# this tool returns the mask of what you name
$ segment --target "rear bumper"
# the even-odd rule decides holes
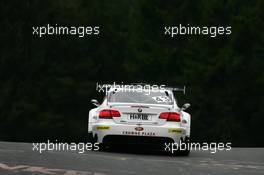
[[[173,139],[166,137],[159,137],[147,136],[149,137],[143,136],[135,136],[117,135],[107,135],[103,138],[103,142],[104,144],[114,146],[112,145],[123,146],[132,146],[135,148],[136,148],[135,146],[140,146],[140,148],[145,148],[160,149],[158,150],[164,149],[164,144],[167,143],[173,143],[174,141]]]
[[[140,125],[142,126],[134,125],[128,125],[112,123],[96,123],[98,124],[94,124],[92,128],[94,136],[96,135],[97,139],[97,142],[101,143],[122,144],[158,144],[166,142],[170,142],[179,143],[180,139],[186,137],[186,128],[180,127],[179,125],[175,125],[175,123],[172,123],[160,126],[152,125]],[[144,129],[141,131],[137,131],[136,128],[140,127]]]

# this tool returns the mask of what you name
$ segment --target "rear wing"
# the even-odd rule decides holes
[[[184,86],[182,87],[165,87],[165,89],[170,90],[175,92],[178,91],[183,92],[184,96],[186,92],[186,87]]]

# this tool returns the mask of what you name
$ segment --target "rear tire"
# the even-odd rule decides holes
[[[182,156],[189,156],[190,152],[191,151],[187,149],[183,151],[180,151],[179,155]]]
[[[185,138],[184,142],[182,138],[181,141],[181,142],[186,144],[186,145],[186,149],[184,150],[178,150],[176,154],[180,156],[189,156],[190,152],[190,149],[188,149],[189,145],[188,147],[187,144],[188,146],[190,142],[190,138],[189,137],[185,137]]]
[[[89,143],[93,143],[91,144],[95,143],[93,135],[93,133],[88,133],[88,139],[87,139]]]
[[[107,145],[103,143],[99,143],[98,147],[99,145],[99,149],[96,151],[107,151],[108,149]],[[95,136],[92,136],[92,142],[90,143],[94,144],[98,142],[98,137],[96,133]]]
[[[103,152],[108,150],[108,146],[106,144],[102,143],[100,143],[99,146],[99,151],[103,151]]]
[[[190,152],[189,146],[187,146],[187,148],[185,150],[181,151],[181,155],[184,156],[189,156]],[[184,143],[187,145],[189,145],[190,141],[190,137],[185,137]]]

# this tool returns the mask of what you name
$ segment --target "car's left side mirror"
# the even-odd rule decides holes
[[[183,111],[190,107],[191,105],[189,103],[185,103],[182,107],[181,110],[183,110]]]
[[[95,99],[93,99],[92,98],[91,103],[98,107],[99,106],[100,106],[99,102]]]

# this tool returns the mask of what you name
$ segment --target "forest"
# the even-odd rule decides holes
[[[189,0],[182,1],[172,0],[139,0],[76,0],[52,1],[28,0],[24,1],[0,1],[0,12],[0,36],[1,40],[0,59],[0,140],[31,142],[51,140],[58,140],[68,142],[74,142],[87,141],[87,119],[89,110],[95,107],[90,103],[91,99],[103,100],[103,93],[96,92],[96,83],[137,83],[164,84],[168,86],[186,86],[186,94],[176,93],[179,105],[189,102],[192,106],[187,110],[192,116],[192,140],[198,142],[232,142],[232,146],[250,146],[257,147],[264,146],[263,132],[264,116],[264,20],[264,1],[234,0],[201,0],[197,1]],[[205,35],[179,35],[172,37],[164,35],[164,26],[178,26],[179,24],[194,26],[232,26],[232,33],[228,35],[219,35],[212,37]],[[100,34],[82,37],[71,35],[47,35],[40,37],[33,35],[32,27],[48,25],[56,26],[100,26]]]

